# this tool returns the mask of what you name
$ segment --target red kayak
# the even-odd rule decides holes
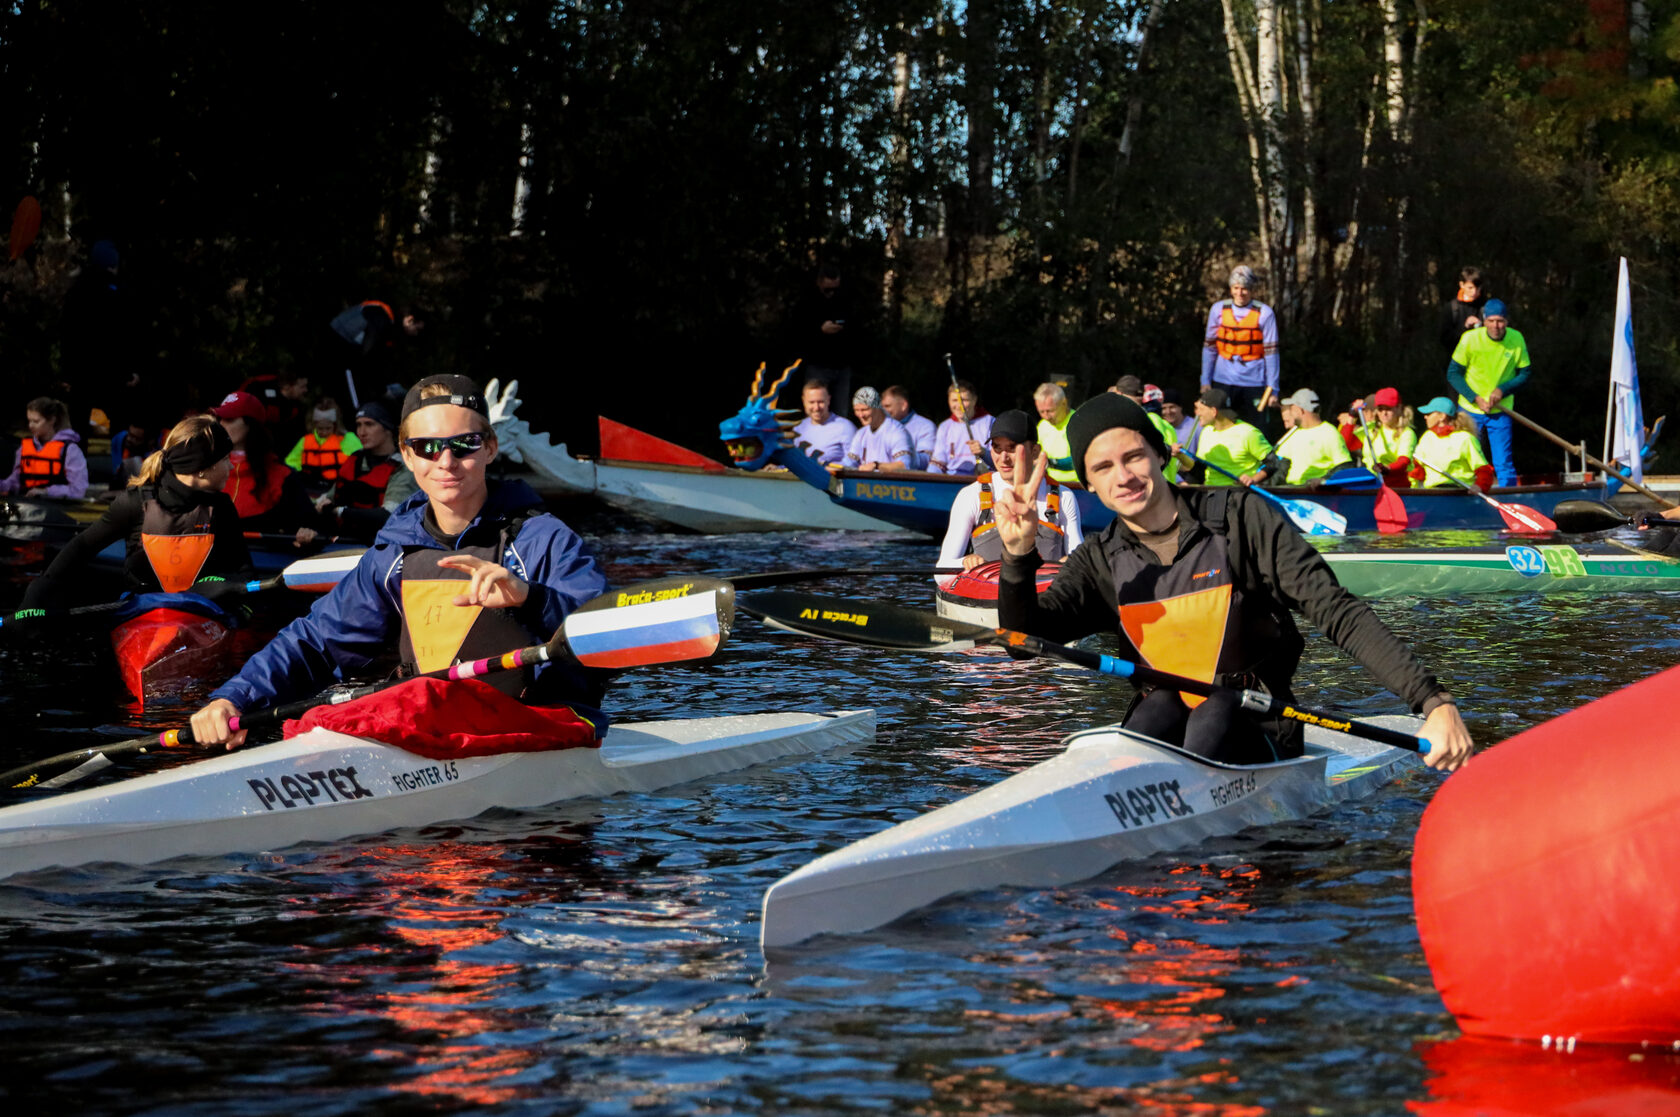
[[[153,608],[117,625],[110,636],[121,675],[130,692],[142,702],[177,690],[186,679],[228,673],[229,642],[235,631],[216,617],[170,608]]]
[[[993,628],[998,626],[997,598],[1000,563],[992,561],[956,575],[941,575],[936,578],[937,610],[940,616]],[[1044,593],[1060,570],[1060,563],[1050,562],[1041,566],[1037,572],[1037,592]]]

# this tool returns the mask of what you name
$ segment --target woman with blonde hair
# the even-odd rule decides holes
[[[139,592],[182,592],[204,577],[245,576],[252,568],[234,502],[221,490],[227,476],[231,441],[216,418],[202,414],[182,420],[169,433],[162,449],[149,455],[128,489],[115,499],[102,518],[74,537],[27,591],[22,604],[28,609],[60,605],[77,573],[112,542],[127,540],[124,570],[128,590]]]

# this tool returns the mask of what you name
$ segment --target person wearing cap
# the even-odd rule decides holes
[[[277,445],[291,445],[308,432],[310,411],[310,380],[308,374],[286,367],[277,372],[250,377],[238,389],[256,397],[265,405],[265,420]]]
[[[1489,299],[1483,304],[1482,325],[1462,333],[1449,363],[1447,379],[1458,396],[1457,406],[1479,435],[1485,435],[1500,487],[1518,484],[1512,444],[1513,422],[1509,414],[1514,393],[1528,380],[1533,371],[1523,335],[1508,325],[1506,305],[1499,299]]]
[[[1193,449],[1195,445],[1200,424],[1193,410],[1187,412],[1184,406],[1183,394],[1175,388],[1160,389],[1162,394],[1160,409],[1161,416],[1175,431],[1174,441],[1179,445]]]
[[[1292,681],[1305,645],[1290,613],[1297,611],[1426,719],[1420,734],[1434,743],[1425,763],[1454,770],[1468,758],[1473,745],[1449,693],[1365,604],[1343,589],[1322,557],[1273,503],[1242,488],[1180,489],[1161,473],[1167,449],[1139,406],[1107,392],[1081,406],[1068,426],[1080,478],[1117,518],[1070,555],[1049,589],[1037,594],[1037,485],[1043,476],[1042,463],[1024,480],[996,495],[995,518],[1005,549],[999,591],[1000,624],[1061,643],[1118,628],[1122,656],[1166,672],[1241,688],[1259,688],[1293,703]],[[1221,690],[1208,699],[1145,686],[1126,714],[1125,727],[1221,762],[1247,764],[1303,755],[1301,725],[1289,720],[1260,720],[1242,711],[1237,690]]]
[[[1408,420],[1397,388],[1386,387],[1373,394],[1368,413],[1360,400],[1344,437],[1366,467],[1380,473],[1385,484],[1394,488],[1409,487],[1409,474],[1418,440],[1417,433]]]
[[[903,426],[888,415],[882,406],[880,393],[872,387],[865,386],[857,390],[853,397],[853,411],[859,425],[840,466],[828,466],[832,470],[843,468],[871,471],[901,471],[910,469],[915,452],[910,436]]]
[[[1457,406],[1445,397],[1435,397],[1419,408],[1429,428],[1416,441],[1410,478],[1414,486],[1427,488],[1452,484],[1454,480],[1479,486],[1484,492],[1491,488],[1495,479],[1495,472],[1482,453],[1480,441],[1457,415]]]
[[[1229,397],[1223,387],[1203,390],[1194,407],[1195,417],[1200,427],[1194,451],[1195,457],[1237,476],[1244,485],[1264,479],[1258,469],[1272,455],[1272,445],[1258,428],[1242,419],[1231,406]],[[1218,469],[1206,469],[1203,483],[1212,486],[1228,486],[1236,483]]]
[[[1042,453],[1037,444],[1033,420],[1025,411],[1011,409],[996,416],[990,432],[990,447],[996,470],[978,475],[975,481],[960,490],[954,500],[938,564],[941,568],[961,565],[964,570],[1002,559],[1003,547],[995,529],[994,507],[996,490],[1024,479]],[[1084,540],[1078,502],[1051,478],[1044,477],[1037,492],[1038,521],[1036,547],[1043,560],[1060,562]]]
[[[792,429],[796,444],[804,451],[826,465],[837,465],[843,462],[846,451],[857,431],[856,426],[848,419],[831,411],[831,394],[825,380],[814,378],[806,381],[802,391],[802,408],[807,416]]]
[[[1283,419],[1289,428],[1274,448],[1269,458],[1258,470],[1266,481],[1281,476],[1284,484],[1294,486],[1303,485],[1323,477],[1343,466],[1352,464],[1352,457],[1338,428],[1324,421],[1319,413],[1320,401],[1316,392],[1304,387],[1282,401]]]
[[[269,432],[264,422],[266,411],[261,402],[247,392],[232,392],[212,412],[224,427],[233,445],[225,490],[232,499],[246,531],[293,532],[309,519],[308,497],[290,470],[274,452]]]
[[[369,401],[356,411],[356,434],[362,448],[344,458],[342,472],[334,487],[313,502],[321,522],[315,527],[300,528],[296,540],[301,546],[313,541],[321,529],[340,538],[371,542],[392,512],[419,489],[396,444],[397,421],[384,401]]]
[[[43,573],[31,583],[22,601],[23,608],[53,608],[70,599],[81,580],[73,577],[113,542],[126,541],[124,576],[127,591],[139,593],[188,591],[204,579],[247,578],[253,568],[236,509],[222,488],[227,475],[232,443],[220,423],[209,415],[198,415],[182,420],[168,433],[163,448],[146,456],[139,473],[112,502],[100,519],[73,537]]]
[[[1034,393],[1034,404],[1040,419],[1037,425],[1038,443],[1048,460],[1049,476],[1060,483],[1069,484],[1077,480],[1067,440],[1066,427],[1072,415],[1072,409],[1067,399],[1065,389],[1053,382],[1040,383]]]
[[[422,379],[404,398],[398,434],[403,456],[421,491],[397,508],[353,570],[306,615],[283,630],[191,718],[197,741],[238,747],[245,732],[229,733],[229,718],[313,693],[335,679],[361,671],[396,647],[407,673],[423,673],[549,641],[570,612],[604,592],[608,584],[581,538],[544,508],[538,495],[522,482],[490,480],[487,472],[499,449],[485,398],[476,384],[464,376],[438,375]],[[578,716],[594,735],[602,731],[599,676],[555,661],[532,668],[486,675],[483,682],[526,705],[551,708],[575,727]]]
[[[1120,377],[1110,391],[1138,403],[1162,437],[1165,444],[1174,452],[1169,457],[1164,471],[1169,482],[1178,480],[1179,463],[1177,452],[1180,444],[1177,433],[1159,412],[1158,403],[1161,397],[1161,390],[1151,385],[1145,385],[1137,376],[1128,374]],[[1156,398],[1157,406],[1152,411],[1148,395],[1152,390]]]
[[[301,480],[307,490],[317,494],[330,490],[337,481],[350,456],[362,447],[356,434],[346,433],[340,421],[337,403],[332,397],[324,396],[316,402],[310,416],[313,429],[301,437],[285,459],[286,466],[301,474]]]
[[[1275,315],[1270,307],[1253,299],[1254,273],[1247,265],[1239,265],[1228,275],[1230,297],[1216,301],[1210,310],[1204,333],[1200,380],[1201,389],[1222,388],[1228,393],[1232,409],[1244,420],[1265,422],[1264,401],[1279,394],[1278,330]]]
[[[934,445],[927,468],[929,472],[956,475],[973,475],[990,467],[985,460],[987,443],[994,418],[984,407],[973,384],[959,378],[947,391],[949,417],[942,421],[936,429]]]
[[[907,390],[899,385],[891,385],[881,393],[881,406],[888,416],[903,426],[911,439],[914,452],[909,468],[919,471],[927,471],[933,451],[937,429],[933,421],[915,412],[909,402]]]

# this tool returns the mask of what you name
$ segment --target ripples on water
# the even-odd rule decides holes
[[[0,1038],[8,1057],[0,1094],[35,1111],[330,1114],[467,1111],[550,1113],[912,1113],[1144,1111],[1161,1114],[1476,1112],[1619,1113],[1638,1100],[1673,1104],[1680,1073],[1673,1060],[1584,1053],[1568,1059],[1524,1047],[1457,1040],[1421,958],[1409,898],[1409,843],[1437,777],[1417,774],[1332,814],[1129,865],[1075,887],[962,896],[870,934],[820,940],[764,964],[756,947],[758,905],[771,882],[826,851],[964,795],[1055,753],[1060,734],[1119,716],[1126,692],[1089,674],[986,652],[927,658],[802,640],[743,620],[721,662],[634,672],[617,685],[618,715],[639,718],[775,709],[877,708],[881,727],[875,745],[666,790],[274,854],[37,873],[0,884]],[[1492,743],[1676,661],[1677,597],[1378,602],[1377,610],[1459,694],[1478,740]],[[0,645],[1,765],[84,744],[90,727],[136,724],[94,643]],[[618,531],[601,518],[599,551],[617,583],[668,573],[929,563],[932,547],[884,536],[699,539]],[[1309,640],[1300,699],[1371,715],[1398,707],[1324,640]],[[809,587],[928,607],[927,584],[903,576]],[[198,693],[150,717],[171,721]]]

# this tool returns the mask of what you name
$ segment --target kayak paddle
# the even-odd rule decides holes
[[[1548,534],[1558,531],[1558,525],[1548,517],[1536,510],[1512,503],[1496,501],[1476,486],[1467,483],[1420,459],[1419,464],[1473,494],[1494,508],[1510,531],[1529,534]]]
[[[547,643],[521,648],[500,656],[455,664],[423,676],[459,680],[559,659],[594,668],[614,669],[705,658],[715,653],[730,633],[734,618],[734,589],[727,581],[698,577],[680,577],[640,583],[601,595],[573,611]],[[182,728],[68,752],[0,773],[0,789],[58,788],[108,766],[113,755],[144,754],[153,749],[195,744],[190,728]],[[232,731],[270,728],[322,705],[342,704],[408,680],[391,680],[248,713],[229,720]],[[46,771],[69,768],[59,776],[47,777]]]
[[[209,579],[195,583],[188,593],[214,601],[237,596],[256,594],[279,588],[318,592],[328,590],[352,570],[366,548],[331,552],[291,563],[279,574],[264,579],[248,581]],[[0,632],[15,629],[20,625],[51,621],[76,620],[117,612],[129,604],[129,600],[121,599],[111,602],[67,608],[25,609],[0,617]]]
[[[880,647],[933,652],[957,651],[992,643],[1040,657],[1056,659],[1105,674],[1205,696],[1230,691],[1238,695],[1242,708],[1257,715],[1285,718],[1426,754],[1434,747],[1428,740],[1347,718],[1334,712],[1294,706],[1258,690],[1238,690],[1171,674],[1116,657],[1060,644],[1013,630],[957,622],[931,613],[880,603],[773,591],[740,602],[741,610],[776,627],[806,635]]]
[[[1345,517],[1321,505],[1304,500],[1282,498],[1268,491],[1260,485],[1248,486],[1249,491],[1258,493],[1281,508],[1302,532],[1317,535],[1341,535],[1346,533],[1347,522]],[[1192,459],[1242,485],[1241,477],[1203,458],[1190,454]]]
[[[1584,442],[1580,445],[1571,444],[1527,417],[1518,413],[1513,409],[1507,408],[1506,412],[1516,421],[1560,446],[1571,453],[1576,454],[1589,464],[1610,474],[1618,476],[1623,483],[1653,499],[1664,509],[1676,507],[1675,503],[1628,477],[1622,476],[1618,470],[1586,452]]]

